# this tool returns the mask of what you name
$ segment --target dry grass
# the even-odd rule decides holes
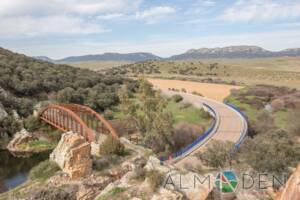
[[[285,86],[300,89],[300,57],[280,57],[276,58],[243,59],[210,59],[194,60],[172,61],[149,61],[134,63],[127,65],[129,63],[115,62],[101,62],[81,63],[73,64],[73,66],[95,70],[110,70],[110,68],[116,67],[115,70],[123,75],[132,76],[143,74],[149,77],[181,79],[201,81],[207,79],[211,79],[215,80],[218,79],[228,83],[234,82],[240,85],[247,85],[266,84],[278,86]],[[215,63],[219,63],[215,66],[211,66]]]
[[[174,88],[180,90],[183,88],[187,90],[186,91],[190,93],[195,92],[201,93],[204,96],[208,98],[214,99],[218,101],[223,101],[226,97],[230,95],[230,91],[233,89],[238,89],[242,88],[240,86],[236,86],[221,84],[216,84],[204,83],[188,81],[173,80],[153,79],[148,79],[153,85],[163,89]]]
[[[221,79],[221,80],[229,83],[234,82],[241,85],[247,85],[266,84],[278,86],[285,86],[300,89],[300,58],[287,58],[275,58],[253,59],[226,59],[204,60],[174,61],[158,61],[147,64],[149,65],[158,68],[161,73],[159,74],[146,74],[147,76],[154,77],[158,77],[178,79],[195,80],[204,80],[209,78],[214,79]],[[211,64],[218,63],[217,67],[211,68]],[[181,71],[185,71],[185,73],[181,73]],[[143,67],[147,66],[145,63]]]

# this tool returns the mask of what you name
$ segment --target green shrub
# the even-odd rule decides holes
[[[204,96],[202,94],[196,91],[193,91],[192,94],[195,95],[200,96]]]
[[[115,187],[113,188],[106,194],[97,199],[98,200],[103,200],[116,199],[114,198],[120,199],[118,198],[119,196],[121,200],[121,195],[123,194],[120,194],[126,191],[126,188],[120,187]]]
[[[0,122],[0,128],[1,132],[6,133],[10,136],[13,136],[16,132],[20,131],[22,127],[20,123],[16,120],[15,120],[13,116],[9,116],[5,118],[1,121]]]
[[[240,157],[244,158],[245,162],[258,172],[267,172],[277,174],[289,173],[289,167],[296,167],[300,158],[299,144],[293,135],[286,132],[282,130],[272,130],[263,134],[259,134],[252,139],[248,139],[241,147],[241,153]]]
[[[153,170],[149,171],[146,175],[147,179],[148,178],[150,185],[153,190],[156,190],[163,182],[164,178],[163,176],[159,171],[155,170]]]
[[[117,139],[113,138],[110,134],[100,146],[100,154],[105,155],[110,155],[114,154],[119,155],[124,155],[125,153],[125,148],[123,144]]]
[[[207,147],[206,151],[199,153],[197,153],[197,157],[205,164],[211,167],[218,168],[222,168],[230,166],[231,163],[234,158],[230,156],[229,152],[231,151],[234,145],[233,143],[229,142],[220,141],[216,140],[212,140],[207,146]]]
[[[111,195],[116,195],[125,191],[126,191],[126,189],[121,187],[116,187],[114,188],[110,191]]]
[[[108,120],[112,120],[114,118],[114,114],[112,110],[106,110],[104,113],[104,117]]]
[[[30,116],[26,118],[24,122],[25,128],[30,132],[36,131],[36,130],[40,128],[41,124],[40,119],[34,116]]]
[[[101,159],[98,159],[93,162],[93,169],[97,170],[98,171],[102,171],[102,170],[107,168],[111,165],[110,164],[108,159],[104,159],[100,158]]]
[[[180,106],[180,109],[186,109],[193,106],[192,105],[191,103],[185,102],[186,103],[182,103]]]
[[[57,187],[52,186],[46,187],[42,187],[37,189],[32,195],[30,199],[34,199],[55,200],[75,200],[76,198],[76,194],[78,190],[78,186],[75,184],[71,185],[64,185]]]
[[[183,97],[180,95],[176,94],[172,96],[172,100],[177,103],[183,100]]]
[[[36,166],[31,169],[29,174],[29,178],[32,180],[38,179],[42,179],[44,180],[52,176],[58,171],[60,170],[59,166],[56,163],[49,160],[46,160],[40,163]]]

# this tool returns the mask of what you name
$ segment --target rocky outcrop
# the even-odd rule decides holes
[[[285,186],[279,193],[276,199],[277,200],[295,200],[300,198],[300,163],[295,171],[290,177]]]
[[[58,164],[62,170],[66,173],[72,178],[78,178],[86,176],[91,173],[92,166],[91,151],[91,147],[89,143],[85,140],[83,136],[72,132],[68,132],[63,134],[60,141],[57,146],[51,154],[50,159]]]
[[[8,114],[1,103],[0,104],[0,120],[2,120],[8,116]]]
[[[168,199],[180,200],[184,199],[184,197],[181,193],[174,191],[169,190],[162,188],[156,193],[158,194],[154,194],[152,198],[150,199],[153,200],[170,200]]]
[[[206,200],[208,196],[212,190],[214,186],[213,184],[214,182],[214,176],[211,174],[202,175],[192,172],[188,171],[184,171],[184,172],[176,170],[173,170],[166,175],[166,179],[164,183],[164,187],[168,189],[177,191],[185,195],[186,198],[192,200]]]
[[[28,132],[26,129],[23,129],[19,132],[15,133],[13,138],[9,143],[7,146],[7,148],[9,151],[14,153],[19,152],[27,152],[27,150],[26,148],[25,150],[23,145],[31,141],[37,140],[37,139],[33,134]]]
[[[91,142],[91,154],[94,156],[100,156],[100,147],[102,143],[106,140],[107,136],[107,135],[102,134],[101,133],[99,137],[98,135],[97,142]]]
[[[148,171],[152,170],[156,170],[160,172],[165,174],[171,171],[170,167],[168,167],[164,165],[162,165],[161,161],[157,158],[153,156],[150,156],[145,167],[144,168]]]

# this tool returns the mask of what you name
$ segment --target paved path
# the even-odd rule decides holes
[[[169,96],[176,94],[180,94],[184,98],[183,102],[188,102],[192,104],[196,107],[202,107],[203,103],[208,105],[217,113],[217,117],[218,125],[210,138],[207,142],[195,149],[186,156],[176,162],[176,166],[181,167],[187,164],[196,165],[200,162],[195,156],[195,154],[203,149],[204,146],[208,144],[211,139],[226,141],[230,141],[234,143],[238,142],[243,133],[245,128],[247,128],[247,122],[237,111],[223,103],[214,100],[199,96],[186,93],[170,91],[168,89],[160,88],[156,88],[161,90],[165,94]]]

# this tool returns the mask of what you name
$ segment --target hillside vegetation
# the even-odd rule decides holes
[[[0,131],[6,132],[10,135],[20,128],[16,124],[16,119],[12,117],[14,110],[21,118],[25,118],[32,114],[33,108],[38,102],[48,100],[55,102],[77,103],[87,105],[98,111],[103,111],[118,103],[117,91],[123,82],[133,82],[117,76],[102,76],[89,70],[76,68],[65,65],[57,65],[27,57],[23,55],[13,53],[7,50],[0,48],[0,102],[4,107],[5,111],[10,115],[0,121]]]
[[[267,172],[281,175],[284,173],[289,174],[292,168],[296,167],[300,158],[300,127],[299,123],[300,111],[300,93],[296,90],[283,87],[279,87],[260,85],[233,91],[231,96],[227,98],[228,102],[238,107],[241,111],[245,113],[248,118],[249,129],[248,136],[237,153],[233,155],[221,153],[231,151],[232,145],[216,141],[209,144],[208,150],[203,154],[197,156],[208,165],[214,167],[227,167],[231,165],[231,167],[247,170],[251,169],[257,172]]]
[[[185,104],[181,102],[184,98],[179,95],[175,95],[168,99],[164,98],[160,92],[154,90],[151,84],[146,80],[141,78],[139,81],[139,86],[137,91],[134,95],[128,91],[128,87],[123,87],[119,92],[120,104],[118,109],[120,113],[119,117],[129,122],[134,128],[135,132],[139,134],[143,145],[153,150],[153,152],[164,156],[177,151],[189,144],[202,135],[206,129],[210,126],[213,121],[208,113],[201,109],[194,108],[191,104]]]

